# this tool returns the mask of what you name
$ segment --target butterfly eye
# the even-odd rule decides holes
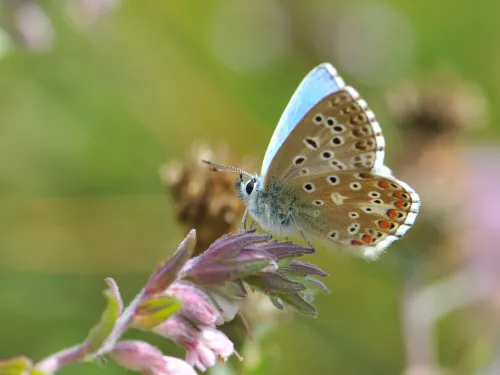
[[[246,193],[249,195],[251,194],[255,186],[256,180],[254,179],[252,179],[246,184],[245,189]]]

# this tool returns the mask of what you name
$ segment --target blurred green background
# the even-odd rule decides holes
[[[500,375],[499,307],[496,250],[499,235],[487,225],[500,224],[498,203],[500,111],[496,104],[500,98],[500,3],[488,0],[468,1],[266,0],[121,1],[117,0],[15,1],[0,0],[0,359],[23,354],[36,360],[82,340],[103,309],[104,277],[115,277],[126,299],[137,292],[157,263],[174,250],[186,231],[176,221],[172,202],[161,183],[157,170],[167,161],[184,159],[194,141],[203,140],[215,147],[220,141],[230,145],[237,154],[262,158],[280,115],[302,77],[319,62],[330,61],[371,105],[386,135],[388,164],[421,193],[424,208],[414,228],[375,263],[320,249],[312,261],[331,274],[325,281],[333,293],[317,297],[318,319],[298,317],[277,327],[262,343],[272,362],[271,374],[471,374]],[[451,76],[456,87],[438,95],[445,102],[459,90],[475,93],[452,108],[438,108],[437,112],[455,111],[467,125],[444,134],[412,136],[394,103],[402,84],[416,85],[418,93],[441,88],[440,79]],[[126,371],[110,363],[103,369],[90,364],[68,367],[62,374],[122,374]],[[169,354],[183,356],[180,350],[164,340],[133,332],[129,337],[146,337]],[[475,199],[489,198],[479,213]]]

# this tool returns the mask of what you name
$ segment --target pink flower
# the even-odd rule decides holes
[[[190,260],[183,268],[181,272],[182,277],[191,277],[197,282],[203,284],[218,284],[245,278],[246,276],[255,274],[261,272],[273,272],[277,270],[278,266],[274,255],[260,249],[256,244],[266,243],[270,240],[270,236],[254,233],[249,231],[235,235],[231,235],[225,236],[216,241],[202,254]]]
[[[225,361],[233,354],[239,355],[235,352],[233,343],[229,340],[225,334],[214,328],[206,326],[196,326],[181,315],[177,314],[153,329],[154,332],[171,339],[179,345],[185,348],[187,352],[186,359],[188,363],[197,367],[202,371],[206,371],[206,369],[215,365],[218,358]]]
[[[122,366],[132,370],[140,372],[147,375],[197,375],[193,368],[186,362],[180,359],[173,357],[165,356],[156,348],[145,342],[137,341],[122,341],[117,343],[113,350],[109,354],[110,358]]]
[[[238,302],[246,298],[245,283],[269,296],[274,305],[282,310],[286,303],[302,314],[316,316],[317,312],[312,303],[314,294],[319,291],[328,292],[327,287],[315,277],[324,277],[328,275],[313,264],[298,261],[294,259],[307,254],[313,254],[315,250],[286,242],[270,241],[271,236],[255,233],[255,229],[237,234],[225,236],[216,241],[202,254],[183,263],[177,261],[177,270],[182,264],[176,280],[188,280],[193,287],[192,293],[184,298],[180,292],[173,292],[175,296],[184,303],[181,313],[191,320],[213,326],[234,318],[238,308]],[[219,314],[208,316],[204,310],[211,305],[218,309]],[[196,301],[200,305],[187,308],[188,301]],[[197,297],[208,296],[208,301],[203,301]]]
[[[210,297],[195,284],[187,281],[179,281],[173,283],[167,290],[165,294],[176,298],[182,305],[181,314],[198,324],[213,326],[223,324],[224,320],[219,310],[212,300],[214,299]]]
[[[235,352],[233,343],[229,340],[225,334],[218,330],[210,327],[203,328],[198,336],[198,340],[196,344],[192,349],[187,351],[186,360],[190,365],[195,366],[202,371],[205,371],[207,367],[215,366],[217,358],[225,361],[233,354],[239,355]]]

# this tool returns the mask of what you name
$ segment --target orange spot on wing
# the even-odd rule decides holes
[[[367,172],[363,172],[359,174],[359,177],[365,179],[372,178],[373,176],[373,174]]]
[[[390,182],[386,180],[382,180],[378,182],[378,186],[384,189],[386,189],[390,187]]]
[[[373,238],[369,235],[363,235],[362,239],[364,242],[368,244],[371,243],[372,239]]]
[[[394,197],[405,201],[408,200],[408,195],[400,191],[397,191],[393,194],[391,195]]]
[[[387,215],[391,218],[394,219],[398,217],[398,212],[396,210],[390,209],[387,211]]]
[[[403,201],[397,201],[399,202],[395,202],[394,205],[398,208],[403,209],[405,204],[407,203]]]
[[[385,230],[390,228],[390,221],[388,220],[380,220],[378,223],[378,224],[380,228]]]
[[[359,246],[364,246],[365,244],[364,242],[357,240],[352,240],[351,243],[352,245]]]

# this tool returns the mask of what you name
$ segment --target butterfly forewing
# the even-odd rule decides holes
[[[301,202],[309,205],[314,208],[309,216],[297,217],[297,225],[323,239],[351,246],[360,247],[365,254],[370,253],[374,255],[381,251],[396,239],[401,237],[412,225],[418,212],[420,201],[417,194],[407,185],[391,176],[382,176],[371,172],[347,171],[336,171],[332,171],[297,177],[291,180],[290,184],[299,192]]]
[[[288,137],[309,110],[325,97],[345,87],[345,83],[331,64],[323,63],[314,68],[302,81],[289,102],[282,115],[274,132],[264,158],[261,173],[262,176],[266,175],[270,164],[274,157],[285,141],[288,141]]]
[[[321,100],[310,110],[290,133],[287,139],[278,150],[265,176],[264,187],[272,177],[286,181],[298,176],[309,175],[329,171],[366,170],[381,167],[383,163],[385,142],[379,125],[376,121],[373,113],[355,90],[350,87],[346,87],[327,96]]]

